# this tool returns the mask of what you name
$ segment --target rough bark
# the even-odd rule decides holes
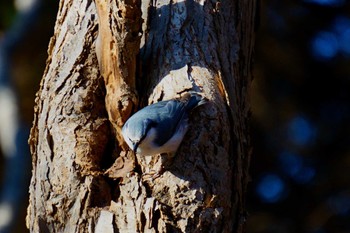
[[[30,203],[28,208],[27,225],[31,232],[243,232],[245,217],[244,198],[247,184],[250,152],[248,125],[249,114],[248,91],[251,80],[252,53],[254,38],[254,23],[255,1],[232,0],[216,1],[176,1],[164,0],[155,2],[134,0],[116,1],[109,0],[83,1],[61,0],[54,34],[49,45],[47,65],[36,100],[35,118],[29,142],[31,147],[33,172],[30,189]],[[120,128],[129,116],[142,105],[176,97],[189,90],[199,91],[211,101],[192,114],[190,128],[172,163],[160,177],[153,179],[144,175],[160,166],[160,157],[135,157],[124,144],[120,135]]]

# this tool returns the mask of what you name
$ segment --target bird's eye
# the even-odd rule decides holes
[[[140,141],[138,140],[134,140],[128,137],[128,138],[130,141],[131,142],[134,144],[136,144]]]

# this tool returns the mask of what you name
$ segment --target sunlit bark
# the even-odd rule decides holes
[[[255,1],[159,1],[155,2],[134,0],[126,1],[67,1],[61,1],[54,34],[49,45],[49,57],[36,102],[34,123],[31,133],[30,142],[33,159],[33,172],[30,190],[30,204],[28,208],[27,224],[31,232],[243,232],[245,213],[244,205],[250,154],[248,127],[249,112],[248,91],[251,80],[252,53],[254,38],[254,21]],[[120,134],[120,128],[129,116],[142,105],[176,97],[189,90],[200,92],[211,101],[194,112],[190,119],[190,129],[172,162],[158,178],[144,178],[146,174],[160,166],[160,156],[149,158],[134,157],[125,145]]]

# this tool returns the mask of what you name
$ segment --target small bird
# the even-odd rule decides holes
[[[122,129],[122,134],[129,147],[135,152],[140,155],[153,155],[165,153],[170,154],[175,154],[188,129],[189,113],[195,108],[207,102],[207,99],[196,93],[192,92],[189,92],[179,99],[173,99],[159,102],[145,107],[134,114],[127,120]]]

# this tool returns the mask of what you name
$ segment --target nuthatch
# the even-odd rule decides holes
[[[127,120],[122,129],[122,133],[125,140],[129,147],[135,152],[140,155],[152,155],[166,153],[171,154],[175,154],[185,135],[188,129],[189,113],[195,108],[207,102],[207,99],[198,94],[193,92],[189,92],[179,99],[173,99],[159,102],[145,107],[134,114]]]

